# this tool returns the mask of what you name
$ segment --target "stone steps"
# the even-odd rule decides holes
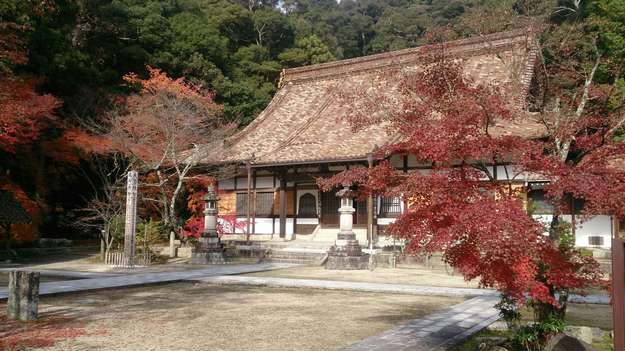
[[[338,227],[322,227],[317,230],[312,239],[313,242],[330,242],[334,243],[336,239],[339,229]],[[367,232],[366,228],[352,228],[360,245],[365,247],[367,243]]]
[[[271,249],[267,253],[262,259],[263,262],[292,263],[312,265],[319,265],[325,256],[327,251],[324,250],[313,249],[309,250],[301,249],[296,250],[290,249],[275,250]]]

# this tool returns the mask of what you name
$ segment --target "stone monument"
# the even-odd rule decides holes
[[[9,274],[9,283],[7,307],[7,315],[8,319],[28,321],[37,319],[38,313],[40,272],[22,271],[11,271]]]
[[[138,175],[137,171],[129,171],[127,178],[127,193],[125,225],[124,250],[124,260],[123,264],[126,268],[130,268],[134,267],[135,246],[136,230],[136,215],[137,197]]]
[[[349,184],[343,184],[344,188],[338,191],[335,195],[341,198],[341,206],[338,210],[340,214],[339,225],[339,231],[335,245],[330,248],[328,252],[328,258],[326,264],[326,269],[339,270],[354,270],[367,269],[369,257],[363,253],[359,244],[353,231],[353,215],[355,211],[353,204],[353,194],[349,187]]]
[[[218,204],[218,200],[214,185],[209,185],[207,193],[204,197],[205,205],[204,213],[205,217],[204,222],[204,230],[196,245],[192,250],[191,261],[192,264],[224,264],[225,262],[223,246],[217,233]]]

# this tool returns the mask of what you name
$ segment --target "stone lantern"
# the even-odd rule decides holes
[[[346,270],[368,269],[368,255],[364,254],[359,244],[353,231],[353,217],[355,210],[353,203],[353,193],[350,189],[348,184],[343,184],[343,189],[339,190],[336,195],[341,198],[341,206],[338,210],[340,214],[339,226],[339,232],[334,246],[332,246],[328,252],[328,258],[325,269]]]
[[[214,185],[209,185],[207,193],[203,198],[205,203],[204,216],[204,230],[195,247],[192,251],[191,262],[193,264],[221,264],[225,263],[224,254],[224,250],[217,233],[218,203],[219,199],[215,190]]]

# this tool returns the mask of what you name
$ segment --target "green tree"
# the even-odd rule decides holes
[[[295,47],[283,51],[278,57],[280,61],[284,66],[291,67],[302,66],[306,65],[323,63],[335,60],[334,56],[330,51],[327,45],[326,45],[315,35],[311,35],[306,37],[296,40]]]

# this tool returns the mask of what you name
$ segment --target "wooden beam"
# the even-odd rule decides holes
[[[286,174],[282,173],[279,179],[279,184],[280,188],[279,189],[280,203],[279,214],[280,218],[279,235],[281,239],[286,237],[286,184]]]

